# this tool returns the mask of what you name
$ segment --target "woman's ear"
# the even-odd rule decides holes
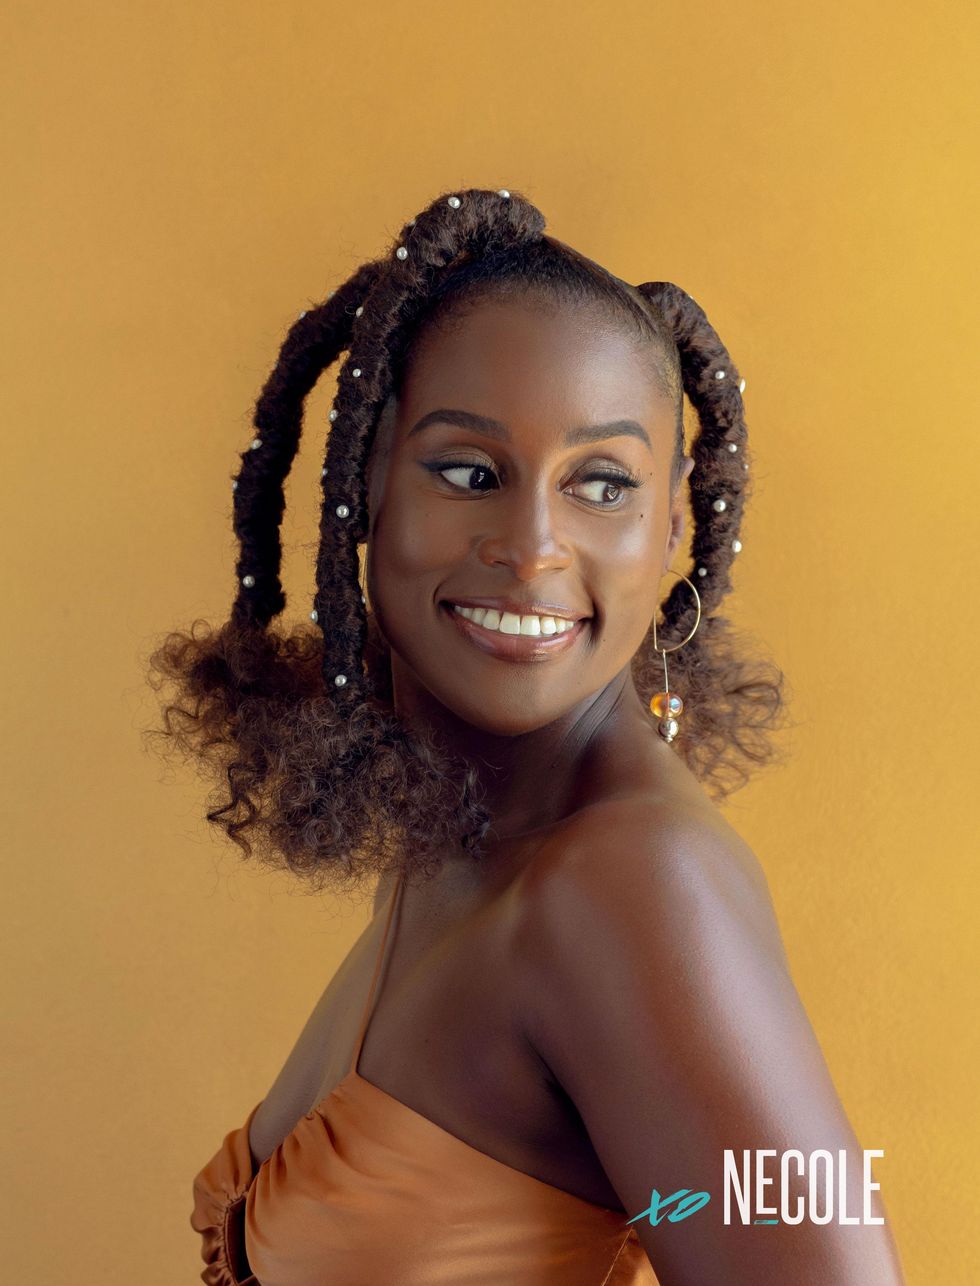
[[[663,571],[669,570],[673,557],[684,536],[687,505],[687,491],[684,485],[694,466],[694,458],[688,455],[684,460],[684,466],[672,497],[669,535],[665,553]]]

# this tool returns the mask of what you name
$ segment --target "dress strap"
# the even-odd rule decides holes
[[[372,1010],[375,991],[384,958],[395,908],[399,902],[403,884],[402,872],[399,872],[390,901],[386,922],[377,956],[367,1001],[363,1012],[350,1068],[348,1074],[356,1074],[361,1049]]]

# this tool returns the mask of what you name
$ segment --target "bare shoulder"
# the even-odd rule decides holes
[[[517,1019],[529,1047],[576,1107],[607,1176],[631,1218],[648,1211],[652,1191],[671,1194],[694,1189],[722,1193],[723,1153],[757,1149],[797,1150],[805,1156],[819,1149],[847,1158],[848,1184],[859,1182],[863,1156],[792,978],[764,872],[754,853],[717,811],[692,799],[623,799],[584,808],[525,871],[513,947]],[[762,1243],[755,1228],[723,1224],[720,1201],[714,1201],[684,1223],[640,1221],[635,1226],[656,1271],[681,1286],[715,1280],[723,1263],[726,1282],[792,1281],[796,1285],[897,1286],[902,1276],[887,1227],[780,1223]]]
[[[691,947],[698,940],[704,945],[720,922],[729,921],[753,937],[758,947],[786,966],[786,956],[766,875],[757,855],[714,805],[693,795],[663,798],[638,795],[600,802],[577,813],[536,856],[523,881],[522,913],[529,941],[545,942],[540,933],[572,924],[577,908],[585,914],[578,927],[601,937],[621,935],[622,927],[641,916],[662,942]]]

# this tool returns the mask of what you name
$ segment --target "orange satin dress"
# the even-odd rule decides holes
[[[255,1106],[243,1124],[227,1134],[220,1149],[193,1180],[192,1228],[200,1234],[205,1286],[658,1286],[652,1266],[626,1214],[580,1198],[483,1153],[362,1078],[356,1070],[401,883],[399,878],[391,903],[349,1072],[327,1097],[303,1117],[262,1165],[254,1169],[248,1139]]]

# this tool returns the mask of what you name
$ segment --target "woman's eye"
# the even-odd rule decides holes
[[[589,473],[580,485],[593,488],[592,495],[583,497],[600,508],[613,509],[622,507],[626,503],[628,491],[643,486],[641,478],[632,472],[622,472],[611,470],[598,470]]]
[[[449,474],[458,474],[458,480],[447,479],[451,485],[466,490],[482,490],[480,486],[470,486],[470,480],[475,475],[483,481],[494,476],[492,472],[488,467],[483,465],[463,463],[443,464],[437,463],[425,466],[431,471],[441,476]]]
[[[595,481],[588,481],[582,485],[593,488],[592,495],[584,498],[603,507],[614,508],[625,502],[625,495],[626,489],[630,484],[626,478],[599,475]],[[610,499],[610,492],[614,493]]]

